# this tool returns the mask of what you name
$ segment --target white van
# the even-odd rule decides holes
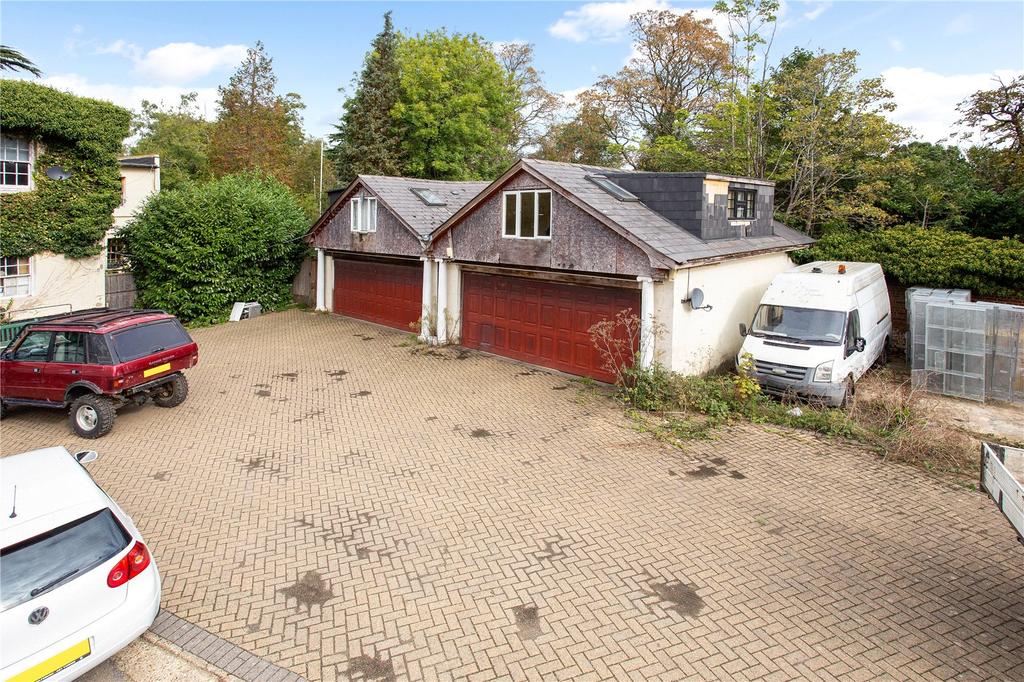
[[[795,395],[821,400],[832,406],[844,405],[853,394],[855,382],[875,363],[883,364],[887,361],[891,330],[890,302],[882,268],[875,263],[821,261],[806,264],[779,274],[772,281],[762,299],[749,329],[741,322],[739,331],[745,338],[736,362],[749,353],[753,358],[756,378],[765,392],[777,395]]]

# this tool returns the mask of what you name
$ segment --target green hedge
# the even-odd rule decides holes
[[[872,231],[836,230],[827,233],[811,247],[794,253],[794,260],[801,263],[817,260],[838,260],[879,262],[889,277],[906,286],[918,285],[942,288],[969,288],[978,297],[986,296],[1024,298],[1024,242],[1011,238],[993,239],[972,236],[966,233],[933,228],[927,229],[908,225]]]
[[[279,308],[291,303],[291,283],[308,248],[301,238],[309,225],[306,216],[287,187],[271,178],[255,174],[237,174],[200,184],[188,183],[153,196],[135,219],[123,231],[141,305],[169,310],[186,322],[202,324],[225,320],[234,301],[258,301],[266,309]]]
[[[36,158],[33,169],[35,191],[2,195],[0,199],[0,254],[26,256],[46,250],[76,258],[93,255],[101,251],[101,239],[113,223],[112,211],[120,202],[120,172],[117,161],[123,140],[129,135],[131,113],[108,102],[78,97],[27,81],[2,80],[0,84],[0,125],[6,134],[22,136],[43,142],[45,152]],[[44,172],[51,166],[59,166],[73,173],[69,179],[56,181],[48,178]]]

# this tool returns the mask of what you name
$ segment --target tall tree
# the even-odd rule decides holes
[[[728,19],[732,68],[732,81],[729,88],[728,106],[719,112],[726,114],[729,122],[730,155],[736,159],[742,159],[742,173],[749,176],[764,178],[767,171],[767,140],[769,121],[767,109],[768,92],[765,86],[768,74],[769,55],[774,41],[780,4],[778,0],[718,0],[713,9]]]
[[[539,139],[536,156],[543,159],[600,166],[614,166],[620,161],[620,157],[612,147],[610,140],[602,133],[604,122],[599,111],[592,105],[584,102],[577,107],[573,116],[569,120],[553,123]]]
[[[4,45],[0,45],[0,71],[8,70],[11,71],[25,71],[37,77],[42,76],[42,71],[29,59],[19,51],[11,47]]]
[[[250,170],[258,170],[272,175],[284,182],[290,182],[292,154],[297,141],[301,141],[301,99],[293,93],[283,97],[276,94],[277,79],[271,61],[262,43],[258,41],[254,47],[249,49],[246,58],[232,76],[228,84],[219,88],[219,112],[212,138],[211,163],[214,173],[220,175]]]
[[[958,109],[961,115],[960,124],[980,131],[984,144],[997,151],[993,156],[1001,167],[1002,184],[1024,189],[1024,75],[1019,75],[1008,83],[998,78],[996,88],[978,91],[959,104]]]
[[[442,30],[401,39],[399,46],[400,98],[391,113],[401,133],[406,175],[442,179],[492,179],[512,161],[508,146],[513,136],[518,95],[486,41],[474,34],[449,34]]]
[[[905,130],[887,120],[886,114],[894,109],[890,93],[879,78],[857,80],[856,51],[811,54],[799,49],[783,60],[772,78],[781,118],[780,150],[776,178],[784,182],[782,209],[787,219],[801,225],[811,234],[816,234],[825,220],[840,220],[868,225],[883,223],[892,218],[877,206],[878,194],[885,189],[883,181],[889,152],[907,135]]]
[[[384,14],[384,28],[374,39],[370,50],[365,57],[362,71],[355,83],[354,95],[344,103],[344,112],[335,132],[329,136],[333,147],[331,154],[336,175],[339,180],[347,182],[359,174],[400,175],[403,169],[401,138],[391,113],[399,99],[400,82],[397,55],[399,37],[394,31],[390,10]]]
[[[700,20],[691,12],[682,15],[666,10],[651,10],[633,15],[630,20],[635,53],[616,75],[602,77],[586,97],[603,111],[602,115],[609,127],[604,133],[622,146],[626,162],[636,165],[643,162],[635,152],[637,144],[643,141],[650,143],[662,137],[677,137],[692,116],[711,111],[719,99],[720,87],[728,75],[730,66],[729,47],[713,28],[710,20]]]
[[[194,92],[182,96],[177,106],[163,108],[151,102],[144,100],[133,122],[133,134],[139,137],[131,149],[132,154],[158,154],[161,160],[161,186],[166,189],[173,189],[187,180],[204,181],[212,177],[210,162],[210,145],[214,124],[203,118],[197,104],[198,94]]]
[[[522,156],[528,149],[536,148],[544,131],[552,125],[561,106],[561,98],[543,87],[542,75],[534,66],[534,45],[513,42],[500,45],[496,51],[498,59],[505,71],[512,87],[518,95],[518,99],[510,144],[510,152],[517,157]]]

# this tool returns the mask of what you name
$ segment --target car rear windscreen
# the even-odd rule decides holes
[[[116,555],[127,547],[130,537],[108,508],[94,513],[40,535],[3,549],[0,553],[0,611],[4,611],[77,578]]]
[[[191,339],[177,320],[165,320],[158,322],[129,328],[112,334],[112,340],[116,354],[122,363],[184,345],[190,343]]]

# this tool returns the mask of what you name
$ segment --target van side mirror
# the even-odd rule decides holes
[[[866,340],[860,336],[855,339],[855,350],[858,352],[863,352],[866,347]]]
[[[746,324],[740,321],[739,326],[739,332],[742,338],[748,335],[748,329]]]
[[[81,464],[86,464],[91,462],[97,460],[99,456],[96,451],[88,450],[90,451],[82,451],[75,453],[75,457],[77,461]]]

